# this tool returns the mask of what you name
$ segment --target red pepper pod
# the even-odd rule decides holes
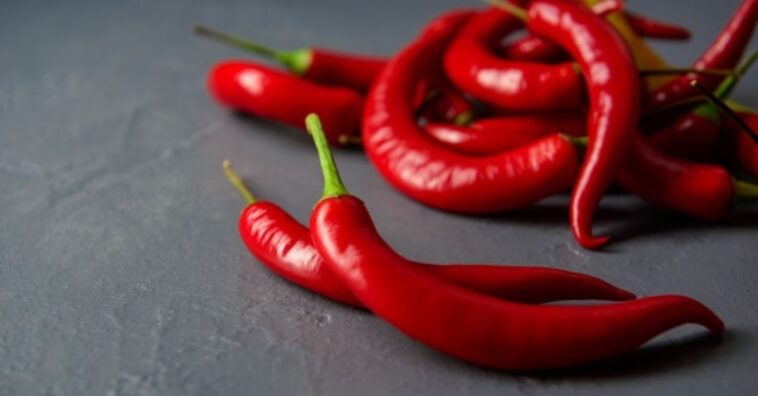
[[[277,205],[264,201],[259,201],[246,206],[239,219],[239,233],[246,247],[263,264],[273,272],[285,279],[327,298],[349,305],[363,308],[362,303],[354,297],[349,288],[331,272],[312,243],[309,229],[298,222]],[[541,267],[529,267],[459,264],[435,265],[414,262],[419,268],[446,282],[498,298],[514,301],[537,304],[556,301],[589,299],[602,300],[624,300],[633,299],[634,295],[597,278],[573,272]]]
[[[368,91],[371,85],[386,64],[386,60],[378,58],[344,53],[322,48],[313,48],[311,52],[311,62],[309,66],[304,72],[303,77],[324,84],[354,88],[362,92]]]
[[[730,174],[723,168],[717,165],[693,163],[668,156],[651,147],[641,139],[632,145],[632,150],[618,176],[618,182],[621,186],[634,194],[655,205],[668,208],[704,220],[716,220],[724,217],[734,201],[735,194],[733,181]]]
[[[523,207],[550,195],[567,189],[573,180],[578,162],[578,154],[571,144],[557,135],[546,137],[526,147],[489,157],[471,157],[462,155],[443,147],[429,138],[417,124],[412,108],[417,83],[437,65],[447,45],[470,14],[451,14],[438,20],[416,41],[399,53],[385,68],[367,98],[363,121],[363,141],[365,151],[381,175],[391,184],[404,193],[423,203],[440,209],[464,213],[488,213]]]
[[[731,69],[737,65],[745,49],[750,41],[758,20],[758,0],[744,0],[725,27],[710,46],[693,65],[693,69]],[[714,90],[725,77],[689,73],[672,80],[649,93],[645,99],[647,107],[651,109],[663,108],[701,94],[698,90],[691,85],[691,80],[696,80],[708,90]]]
[[[647,143],[659,150],[676,157],[690,160],[700,158],[712,150],[714,146],[717,142],[720,134],[720,121],[707,118],[701,115],[692,113],[689,113],[677,118],[673,123],[654,133],[646,138]]]
[[[428,134],[438,141],[459,152],[471,155],[491,155],[529,145],[535,141],[556,133],[576,137],[586,135],[586,118],[580,114],[571,112],[557,113],[519,114],[480,119],[466,125],[460,125],[436,123],[428,123],[424,128]]]
[[[745,133],[741,130],[740,126],[730,119],[727,119],[723,126],[729,141],[727,151],[730,163],[736,163],[740,170],[744,171],[754,177],[758,177],[758,143],[751,139],[749,135]],[[758,130],[758,114],[749,112],[738,112],[738,116],[749,126],[754,130]]]
[[[624,11],[624,15],[626,20],[634,31],[641,36],[645,37],[672,40],[688,40],[692,35],[688,29],[678,25],[653,19],[649,17],[628,11]]]
[[[497,57],[494,50],[497,43],[504,35],[517,29],[522,24],[518,19],[497,9],[491,9],[474,17],[470,20],[451,44],[444,57],[444,67],[451,81],[462,90],[481,100],[498,108],[518,110],[550,110],[575,108],[580,105],[583,94],[583,86],[581,77],[573,64],[568,62],[555,65],[506,59]]]
[[[527,25],[530,31],[554,41],[575,58],[584,74],[590,101],[590,115],[588,125],[589,144],[572,193],[570,208],[570,219],[572,231],[579,244],[588,249],[598,248],[608,240],[608,236],[598,237],[592,236],[592,220],[602,195],[615,178],[633,140],[639,115],[640,81],[634,60],[624,41],[611,26],[587,8],[569,2],[553,0],[534,0],[527,9]]]
[[[538,370],[585,364],[629,352],[662,332],[687,323],[700,324],[714,333],[724,332],[723,322],[710,310],[695,300],[680,296],[662,296],[598,306],[531,306],[499,300],[442,281],[418,269],[396,253],[378,235],[371,219],[362,202],[354,197],[346,195],[322,199],[315,207],[311,219],[311,234],[315,245],[329,267],[370,310],[412,338],[442,352],[474,364],[505,370]]]
[[[363,104],[363,98],[355,91],[344,88],[322,86],[295,76],[253,63],[239,60],[230,60],[217,64],[211,71],[208,78],[209,90],[217,101],[225,106],[254,115],[274,120],[304,129],[303,121],[306,115],[314,111],[322,116],[323,123],[328,127],[330,144],[342,145],[344,141],[339,137],[354,135],[358,132]]]

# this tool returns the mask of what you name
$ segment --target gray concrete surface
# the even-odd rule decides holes
[[[756,205],[741,206],[725,221],[710,226],[654,210],[634,198],[617,196],[604,200],[597,227],[619,236],[609,252],[591,253],[577,248],[566,225],[565,198],[554,198],[525,211],[495,218],[469,218],[436,212],[406,199],[384,183],[359,151],[339,151],[337,157],[350,190],[365,199],[384,237],[401,252],[415,259],[442,262],[539,263],[598,275],[643,295],[679,292],[700,299],[722,315],[730,330],[722,342],[710,342],[699,327],[685,327],[666,335],[632,356],[587,368],[534,375],[499,373],[462,364],[417,344],[370,315],[329,302],[282,281],[259,266],[240,243],[235,226],[242,202],[220,173],[221,160],[230,157],[260,197],[278,202],[305,222],[322,184],[310,140],[288,127],[236,117],[215,105],[206,95],[203,76],[216,60],[243,55],[190,34],[190,25],[201,22],[288,48],[305,43],[389,55],[411,38],[439,10],[473,3],[464,1],[213,1],[29,1],[0,2],[0,395],[253,395],[654,394],[745,394],[758,387],[758,291]],[[696,34],[691,43],[659,46],[670,60],[684,66],[707,44],[738,2],[686,1],[629,1],[630,7],[691,26]],[[737,92],[738,99],[758,105],[758,80],[753,73]]]

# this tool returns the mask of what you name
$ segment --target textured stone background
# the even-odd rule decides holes
[[[207,69],[220,58],[244,56],[238,52],[191,35],[189,26],[198,21],[286,48],[311,43],[342,49],[389,55],[406,43],[439,10],[474,3],[463,1],[214,1],[7,1],[0,3],[0,394],[208,395],[275,394],[313,395],[520,394],[744,394],[758,385],[754,370],[758,362],[756,205],[742,206],[720,225],[701,224],[649,208],[634,198],[615,196],[605,200],[596,226],[619,237],[607,253],[591,253],[577,248],[566,225],[565,198],[551,199],[534,208],[496,218],[468,218],[437,212],[413,203],[386,186],[359,151],[341,151],[336,154],[350,191],[364,198],[385,238],[401,252],[415,259],[443,262],[539,263],[598,275],[640,294],[682,293],[698,298],[723,315],[730,332],[719,344],[708,340],[701,329],[688,326],[668,334],[634,355],[593,367],[549,374],[517,375],[479,369],[442,356],[411,341],[371,315],[328,302],[277,279],[255,262],[240,243],[235,226],[242,202],[222,176],[219,163],[230,157],[260,197],[278,202],[304,222],[320,192],[321,180],[311,142],[292,128],[236,117],[215,105],[205,94],[204,79]],[[685,66],[710,41],[738,2],[686,1],[629,1],[632,8],[692,26],[696,36],[689,45],[660,45],[668,59]],[[758,105],[758,80],[753,73],[737,92],[738,99]]]

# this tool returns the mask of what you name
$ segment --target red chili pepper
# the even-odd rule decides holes
[[[733,137],[733,142],[731,153],[734,153],[740,169],[748,173],[754,177],[758,177],[758,144],[746,134],[742,132],[740,127],[730,122],[725,126]],[[747,112],[739,112],[739,117],[753,129],[758,131],[758,114]]]
[[[281,277],[330,299],[357,307],[364,307],[350,291],[329,269],[311,242],[310,231],[277,205],[264,201],[257,201],[225,160],[224,170],[231,183],[237,188],[249,204],[242,212],[239,219],[240,236],[248,249],[262,264]],[[512,301],[537,304],[565,300],[580,300],[584,299],[621,301],[635,298],[634,294],[616,287],[598,278],[573,272],[541,267],[520,267],[514,266],[455,264],[437,265],[414,263],[417,267],[442,280],[484,294]]]
[[[324,124],[331,128],[329,139],[332,144],[341,145],[345,143],[345,137],[356,134],[359,129],[363,100],[362,96],[350,89],[324,86],[250,62],[233,60],[219,63],[211,70],[208,80],[209,89],[213,95],[221,104],[231,108],[278,121],[304,129],[303,118],[311,112],[318,112],[322,117]]]
[[[348,87],[366,92],[386,64],[386,60],[369,56],[344,53],[322,48],[304,48],[292,51],[283,51],[272,49],[249,40],[217,31],[201,26],[195,26],[195,32],[215,39],[249,52],[254,53],[275,61],[289,69],[293,73],[319,83]]]
[[[722,124],[718,106],[711,101],[698,106],[692,111],[678,117],[664,128],[647,137],[647,141],[654,147],[666,153],[685,159],[698,159],[710,154],[714,154],[713,147],[717,144]],[[714,93],[717,99],[724,100],[729,96],[738,82],[740,77],[745,74],[758,57],[758,51],[756,51],[728,77],[721,83]]]
[[[711,46],[707,49],[693,65],[693,69],[729,69],[736,66],[752,36],[753,32],[758,21],[758,0],[744,0],[727,25],[718,36]],[[700,94],[690,84],[693,79],[697,81],[709,90],[713,89],[720,83],[723,77],[690,73],[676,78],[649,93],[646,103],[649,108],[654,109],[666,107]]]
[[[555,193],[565,191],[573,181],[577,169],[578,155],[572,144],[557,135],[549,136],[523,148],[487,157],[471,157],[462,155],[435,144],[417,124],[412,106],[417,84],[426,75],[434,71],[447,45],[455,36],[458,30],[471,14],[458,12],[448,15],[432,23],[422,36],[399,53],[385,68],[367,98],[363,121],[363,142],[365,151],[377,169],[386,180],[404,193],[423,203],[441,209],[466,213],[487,213],[523,207]]]
[[[625,11],[624,14],[628,23],[636,33],[643,37],[663,39],[674,40],[688,40],[691,36],[690,32],[687,28],[667,22],[656,20],[652,18],[628,11]]]
[[[581,104],[583,90],[581,78],[574,63],[566,62],[555,65],[511,60],[496,57],[494,49],[505,35],[517,29],[522,24],[518,19],[497,9],[491,9],[471,18],[452,43],[446,53],[444,59],[445,70],[452,82],[464,91],[481,100],[496,107],[519,110],[547,110],[575,108]]]
[[[610,25],[586,8],[569,2],[550,0],[534,0],[526,11],[506,3],[499,4],[516,14],[523,13],[528,29],[534,33],[552,40],[563,48],[577,60],[585,77],[590,103],[590,114],[588,126],[589,144],[573,190],[570,206],[570,219],[572,231],[580,245],[589,249],[598,248],[607,242],[608,236],[597,237],[592,235],[592,218],[602,196],[620,169],[636,132],[635,126],[639,117],[640,82],[637,69],[632,56],[623,40]]]
[[[358,299],[375,314],[416,340],[440,351],[474,364],[506,370],[535,370],[571,366],[593,362],[628,352],[663,332],[683,324],[692,323],[702,325],[716,335],[724,332],[724,324],[711,310],[691,298],[680,296],[662,296],[598,306],[539,306],[520,304],[497,299],[444,281],[433,276],[394,252],[378,234],[363,203],[348,193],[341,181],[317,118],[310,115],[306,122],[317,146],[324,177],[324,191],[311,216],[310,225],[313,242],[330,270],[345,283]]]
[[[435,123],[428,123],[424,128],[427,133],[441,143],[461,153],[472,155],[492,155],[526,146],[541,138],[557,133],[573,137],[578,137],[586,134],[586,116],[576,112],[557,112],[548,114],[536,113],[501,116],[477,120],[467,125],[459,125]]]

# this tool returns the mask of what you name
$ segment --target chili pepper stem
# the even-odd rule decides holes
[[[560,137],[573,145],[577,147],[586,148],[589,143],[589,137],[587,136],[573,136],[565,134],[560,134]]]
[[[474,113],[474,112],[470,110],[466,110],[456,115],[453,121],[455,125],[461,126],[465,126],[470,124],[474,119],[475,118]]]
[[[324,187],[322,199],[344,196],[349,194],[341,179],[339,172],[330,149],[318,115],[311,113],[305,119],[306,128],[313,138],[317,151],[324,179]]]
[[[279,63],[298,75],[304,74],[308,69],[312,61],[312,52],[307,49],[302,49],[291,51],[279,51],[247,39],[222,32],[200,25],[194,25],[193,30],[196,34],[211,38],[217,41],[224,43],[242,50],[256,54],[275,61]]]
[[[254,196],[250,190],[245,184],[243,180],[239,176],[232,168],[229,159],[223,161],[222,166],[223,166],[223,170],[229,182],[236,188],[247,204],[252,204],[256,202],[256,200]]]
[[[734,193],[735,199],[741,199],[739,200],[748,199],[754,199],[758,198],[758,185],[737,179],[733,177]]]
[[[515,17],[522,20],[522,21],[526,21],[528,17],[527,12],[525,9],[508,2],[501,0],[483,0],[484,2],[511,14]]]

